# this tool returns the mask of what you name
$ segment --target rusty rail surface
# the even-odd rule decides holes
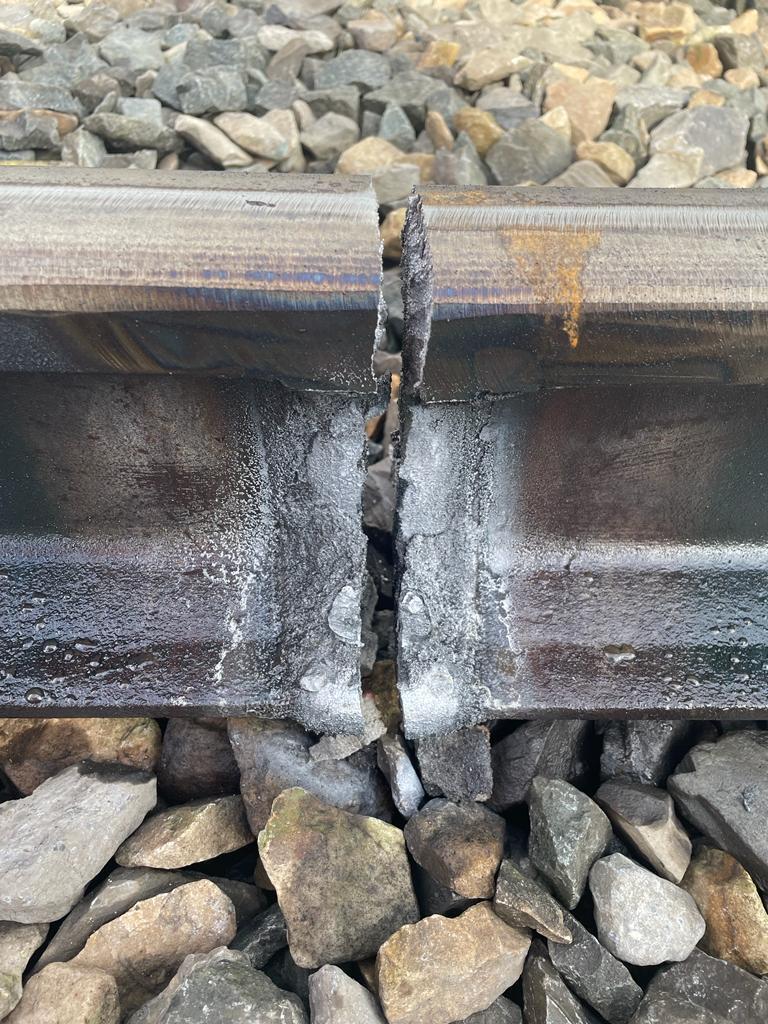
[[[413,202],[406,227],[404,265],[406,325],[404,436],[399,517],[399,682],[407,730],[414,735],[491,718],[564,714],[757,715],[768,706],[768,216],[768,203],[760,192],[706,192],[434,188]]]
[[[360,516],[365,414],[377,395],[370,364],[381,310],[377,205],[368,181],[282,177],[238,176],[106,174],[5,172],[0,180],[0,592],[0,706],[13,713],[190,712],[290,715],[315,728],[353,731],[361,725],[359,659],[366,548]]]

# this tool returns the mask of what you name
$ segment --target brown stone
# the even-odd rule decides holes
[[[419,59],[418,66],[420,70],[426,70],[438,68],[451,68],[459,58],[461,47],[459,43],[447,40],[434,40],[429,43]]]
[[[339,158],[336,168],[336,173],[343,174],[373,174],[405,158],[406,154],[386,140],[375,136],[370,136],[353,145],[343,152]]]
[[[347,29],[352,35],[358,48],[378,52],[385,53],[396,43],[400,33],[398,26],[387,16],[376,10],[369,10],[363,17],[349,20],[346,25]]]
[[[432,110],[427,113],[425,121],[425,129],[435,149],[450,149],[453,147],[454,137],[443,116],[439,111]]]
[[[196,801],[167,809],[151,816],[121,845],[116,854],[117,863],[125,867],[148,867],[168,869],[180,868],[238,850],[255,841],[249,826],[241,796],[228,796]]]
[[[696,854],[681,884],[693,897],[706,923],[706,931],[699,945],[707,953],[760,975],[768,973],[768,916],[755,885],[750,876],[734,857],[724,851],[704,846]]]
[[[577,145],[584,140],[592,140],[606,128],[610,117],[616,92],[616,86],[614,82],[598,78],[591,78],[582,83],[569,78],[563,78],[551,84],[547,89],[544,105],[545,112],[559,106],[565,107],[571,122],[573,143]]]
[[[405,836],[409,851],[416,862],[444,887],[467,898],[487,899],[494,895],[495,879],[503,854],[505,827],[504,819],[479,804],[468,802],[458,804],[437,797],[430,801],[408,820],[405,826]]]
[[[638,16],[639,37],[650,43],[665,40],[677,43],[683,43],[698,29],[699,21],[691,6],[687,4],[674,2],[646,2],[641,4]]]
[[[284,791],[274,802],[271,815],[258,840],[262,862],[276,890],[279,904],[287,923],[290,952],[297,965],[307,968],[362,959],[374,954],[385,940],[401,927],[418,919],[419,915],[402,830],[378,819],[349,813],[329,805],[301,789],[295,788]]]
[[[501,139],[504,133],[491,112],[467,106],[456,112],[454,116],[454,124],[457,130],[465,132],[472,141],[480,156],[484,156],[493,145]]]
[[[514,72],[519,63],[520,59],[513,48],[505,45],[500,45],[483,49],[472,53],[455,76],[454,82],[468,91],[474,92],[489,84],[500,81]]]
[[[724,79],[741,90],[758,88],[760,85],[760,78],[755,68],[743,67],[728,69],[724,75]]]
[[[52,118],[56,121],[59,135],[63,136],[72,132],[78,127],[79,123],[78,117],[74,115],[41,108],[31,108],[33,109],[0,111],[0,121],[7,121],[14,120],[19,117],[24,113],[40,117],[48,117]]]
[[[714,177],[725,182],[730,186],[734,188],[749,188],[753,187],[757,179],[757,172],[743,167],[735,167],[717,173]]]
[[[111,975],[116,981],[123,1015],[132,1012],[163,988],[189,954],[209,952],[216,947],[230,944],[236,932],[236,914],[232,902],[212,881],[199,880],[138,903],[126,913],[104,925],[91,935],[81,952],[69,962],[72,966],[94,968]]]
[[[11,922],[0,922],[0,1021],[17,1005],[22,993],[22,976],[32,955],[44,941],[49,929],[48,924],[22,924]]]
[[[119,763],[145,771],[154,771],[160,754],[161,735],[158,724],[150,718],[87,718],[77,719],[55,718],[51,719],[0,719],[0,765],[7,776],[24,795],[28,795],[44,781],[70,766],[83,761],[98,763]]]
[[[168,721],[164,734],[160,761],[157,772],[159,788],[164,797],[174,803],[182,803],[201,798],[237,794],[239,786],[240,775],[228,737],[226,721],[177,718],[173,718]]]
[[[720,94],[708,89],[699,89],[691,97],[686,109],[692,109],[701,106],[709,105],[717,107],[725,106],[726,102],[725,97]]]
[[[385,259],[399,260],[402,253],[402,234],[407,208],[402,207],[388,213],[381,225],[380,230],[383,246],[383,255]]]
[[[625,185],[635,174],[635,162],[627,152],[615,143],[607,142],[585,141],[577,145],[576,154],[579,160],[589,160],[596,164],[618,185]]]
[[[67,964],[53,963],[29,980],[24,988],[22,999],[14,1011],[5,1020],[5,1024],[118,1024],[121,1018],[117,984],[111,975],[100,970]]]
[[[377,959],[377,969],[379,996],[389,1024],[449,1024],[486,1009],[520,977],[530,943],[530,933],[507,925],[496,916],[488,903],[479,903],[455,918],[434,915],[402,928],[380,948]]]
[[[757,9],[753,8],[745,11],[730,22],[729,29],[732,34],[752,35],[758,31],[759,25],[759,17]]]
[[[723,68],[716,47],[711,43],[702,42],[691,45],[686,50],[686,59],[693,69],[699,74],[714,78],[722,76]]]
[[[571,142],[572,136],[572,127],[570,117],[564,106],[557,106],[548,111],[539,118],[542,123],[561,134]]]

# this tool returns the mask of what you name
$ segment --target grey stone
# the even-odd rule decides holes
[[[20,74],[25,79],[42,83],[47,81],[51,84],[64,84],[70,86],[79,79],[105,69],[109,66],[100,58],[96,50],[83,35],[76,34],[64,42],[46,48],[44,63],[33,66],[25,66]],[[128,69],[123,69],[119,74],[123,73]]]
[[[175,132],[164,124],[142,118],[107,112],[101,113],[97,112],[88,116],[84,122],[84,127],[89,131],[107,141],[114,149],[127,152],[138,149],[156,149],[162,153],[181,150],[181,143]]]
[[[309,1009],[309,979],[312,973],[309,969],[299,966],[293,958],[288,948],[284,948],[277,953],[263,970],[278,987],[294,993],[300,998],[306,1009]]]
[[[248,63],[249,59],[249,50],[244,41],[237,39],[208,39],[196,37],[190,40],[184,52],[184,63],[193,70],[201,70],[215,65],[238,68]]]
[[[420,182],[420,171],[418,165],[405,163],[391,165],[374,175],[373,182],[375,192],[379,204],[393,206],[402,205],[412,191]]]
[[[565,911],[564,920],[572,939],[570,944],[551,942],[547,946],[551,961],[577,996],[594,1009],[609,1024],[627,1024],[643,998],[643,992],[623,963],[614,957],[577,919]]]
[[[363,751],[344,761],[314,761],[309,754],[313,740],[305,730],[294,723],[247,718],[229,720],[229,734],[235,756],[241,772],[241,790],[252,831],[257,836],[268,820],[273,800],[284,790],[298,785],[330,804],[353,812],[387,818],[391,816],[389,798],[385,781]]]
[[[262,969],[277,952],[286,947],[288,941],[286,922],[279,905],[275,903],[264,910],[240,929],[231,944],[232,948],[244,952],[253,968]]]
[[[360,114],[360,92],[352,85],[346,85],[333,88],[302,92],[301,97],[308,105],[314,115],[319,118],[330,111],[352,119],[357,122]]]
[[[571,161],[572,153],[571,143],[563,134],[552,129],[539,120],[527,120],[495,144],[486,155],[486,162],[498,184],[513,185],[528,181],[545,183],[567,168]]]
[[[474,146],[464,132],[460,133],[456,140],[453,150],[441,149],[436,152],[433,167],[432,178],[436,183],[462,186],[479,185],[487,184],[488,178],[485,168]]]
[[[681,814],[720,848],[733,855],[764,889],[768,889],[768,830],[764,827],[768,814],[768,733],[743,731],[724,735],[717,743],[702,743],[692,750],[668,782],[668,787]]]
[[[391,70],[388,60],[382,55],[371,51],[357,50],[347,50],[328,61],[323,62],[315,77],[314,85],[315,89],[329,89],[346,85],[355,85],[362,91],[376,89],[384,85],[391,78]]]
[[[456,804],[444,799],[432,799],[406,823],[404,831],[408,849],[413,859],[444,887],[467,898],[474,899],[493,897],[496,876],[503,853],[505,826],[504,820],[483,806],[470,802]]]
[[[755,1024],[768,1020],[768,981],[761,979],[725,961],[711,957],[696,948],[685,962],[662,968],[655,975],[631,1024]]]
[[[158,784],[161,792],[170,802],[179,803],[204,797],[235,794],[239,789],[239,772],[227,734],[226,723],[193,719],[171,718],[164,732],[160,762],[158,768]]]
[[[617,187],[616,183],[609,177],[603,169],[591,160],[580,160],[575,162],[561,174],[550,180],[549,185],[564,187],[613,188]]]
[[[620,776],[630,780],[657,785],[662,784],[686,752],[692,733],[692,724],[684,719],[672,720],[647,720],[615,721],[608,723],[604,732],[600,767],[602,780]]]
[[[307,1018],[300,1000],[296,995],[279,989],[265,974],[252,968],[244,954],[223,947],[206,954],[193,954],[187,957],[165,990],[134,1013],[129,1020],[129,1024],[206,1024],[213,1021],[226,1021],[230,1024],[294,1024],[306,1024]]]
[[[671,881],[679,884],[688,867],[691,857],[691,842],[677,819],[672,799],[667,792],[648,785],[616,779],[604,783],[596,793],[595,800],[607,813],[613,826],[650,865],[656,872]]]
[[[523,1024],[522,1014],[518,1006],[503,996],[499,996],[487,1009],[478,1011],[457,1024]]]
[[[529,845],[529,853],[532,864],[546,878],[558,897],[568,909],[573,909],[582,897],[592,864],[601,856],[612,834],[609,820],[593,801],[574,787],[564,781],[538,777],[531,783],[528,799],[531,831]]]
[[[649,49],[649,44],[631,32],[621,28],[613,28],[606,25],[599,25],[596,30],[594,39],[585,41],[585,45],[597,56],[603,56],[613,65],[628,64],[632,58]]]
[[[139,98],[135,97],[121,97],[116,100],[116,112],[130,117],[142,118],[157,124],[163,124],[162,107],[158,100],[150,97]]]
[[[0,805],[0,875],[3,879],[0,895],[0,920],[42,924],[64,917],[81,897],[86,885],[107,863],[123,840],[133,832],[156,803],[156,786],[154,777],[135,771],[99,768],[71,767],[43,783],[28,797]]]
[[[360,132],[357,122],[348,117],[333,112],[329,112],[318,119],[301,133],[301,143],[316,159],[332,159],[359,140]]]
[[[620,89],[614,100],[615,109],[622,113],[628,108],[634,108],[646,128],[650,129],[682,108],[688,99],[688,91],[667,87],[640,84]]]
[[[403,109],[395,104],[389,104],[380,117],[377,134],[403,151],[410,151],[416,140],[416,133],[410,120]],[[372,111],[365,111],[370,115]]]
[[[692,896],[672,883],[659,877],[621,854],[614,854],[598,861],[591,869],[589,883],[594,902],[596,925],[600,942],[620,960],[640,966],[656,965],[668,961],[681,961],[686,959],[704,934],[705,923]]]
[[[717,49],[719,58],[725,70],[742,67],[754,68],[759,70],[765,67],[765,54],[760,41],[755,35],[734,34],[724,35],[715,36],[714,44]]]
[[[532,929],[544,937],[556,943],[571,943],[571,933],[564,920],[564,911],[546,890],[536,882],[521,872],[511,860],[507,859],[502,862],[498,874],[493,904],[494,912],[503,920],[510,925]]]
[[[77,101],[68,90],[55,85],[48,85],[22,81],[9,75],[0,78],[0,110],[12,110],[28,108],[49,110],[81,116],[82,109]]]
[[[476,104],[478,109],[486,110],[493,115],[500,127],[507,131],[513,130],[525,121],[539,116],[539,110],[531,101],[514,90],[507,87],[497,86],[480,96]]]
[[[143,149],[138,151],[111,154],[107,154],[100,165],[104,168],[117,169],[133,169],[152,170],[156,169],[158,162],[158,154],[156,150],[150,149]]]
[[[412,863],[412,869],[414,884],[423,918],[435,914],[450,916],[466,909],[476,901],[463,896],[442,885],[428,872],[416,863]]]
[[[591,1024],[577,998],[572,995],[555,968],[543,953],[536,952],[534,946],[526,962],[523,974],[523,994],[526,1024]]]
[[[40,56],[45,52],[40,43],[25,35],[0,27],[0,56],[11,58],[23,55],[28,56]]]
[[[668,118],[651,133],[650,154],[701,153],[699,177],[707,176],[740,164],[744,158],[749,121],[746,115],[727,107],[717,107],[705,105],[689,110],[684,110]]]
[[[459,90],[455,89],[444,83],[435,83],[432,91],[427,91],[426,83],[422,83],[425,95],[425,115],[430,111],[435,111],[441,114],[449,127],[453,128],[453,115],[466,106],[466,96]]]
[[[642,162],[646,158],[648,147],[648,141],[644,142],[638,135],[628,130],[610,128],[599,137],[599,142],[611,142],[619,146],[627,152],[632,158],[636,165]]]
[[[376,1000],[372,994],[338,967],[327,964],[311,975],[309,982],[309,997],[312,1024],[386,1024]]]
[[[425,737],[416,741],[416,752],[423,784],[427,793],[433,796],[444,796],[452,801],[473,800],[489,800],[493,786],[489,730],[484,726],[474,726],[448,733]]]
[[[441,86],[432,78],[415,71],[403,71],[395,75],[392,80],[364,96],[363,101],[364,108],[383,115],[388,105],[394,104],[402,108],[408,116],[417,132],[423,129],[428,105],[439,102],[437,95]],[[437,105],[432,109],[440,109]]]
[[[414,767],[402,736],[398,733],[394,735],[386,734],[379,739],[377,747],[377,760],[380,769],[389,782],[395,807],[407,819],[418,811],[426,796],[423,786]]]
[[[106,97],[114,93],[121,95],[126,88],[114,71],[110,69],[109,73],[100,71],[75,82],[72,87],[72,93],[82,104],[88,113],[93,112]]]
[[[48,930],[48,924],[23,924],[7,922],[0,922],[0,1020],[4,1019],[18,1003],[22,994],[22,975],[32,955],[45,940]]]
[[[304,62],[310,52],[310,48],[301,37],[296,37],[287,42],[279,51],[274,54],[268,64],[266,74],[270,80],[284,80],[290,82],[296,81],[302,68]]]
[[[98,47],[100,55],[110,64],[124,66],[133,71],[159,68],[163,61],[160,33],[150,33],[120,25],[102,39]]]
[[[591,727],[589,722],[575,719],[564,719],[551,721],[537,720],[523,723],[513,733],[496,743],[492,749],[492,759],[494,786],[490,803],[495,809],[504,810],[526,801],[530,785],[535,776],[540,775],[549,778],[558,778],[576,784],[583,780],[587,770],[585,750]]]
[[[0,119],[0,150],[11,151],[28,149],[43,150],[53,150],[59,148],[61,141],[56,118],[51,114],[22,111],[17,115],[6,119]]]
[[[194,71],[188,71],[180,78],[176,87],[178,102],[183,113],[196,116],[214,113],[244,110],[247,104],[247,96],[243,72],[235,68],[214,66]]]
[[[261,861],[277,893],[278,901],[287,923],[291,956],[300,967],[308,968],[370,957],[392,933],[419,918],[402,831],[375,818],[350,814],[329,805],[301,789],[295,787],[280,794],[274,802],[269,820],[257,839]]]

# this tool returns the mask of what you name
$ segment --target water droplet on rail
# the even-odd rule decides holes
[[[360,598],[356,589],[348,583],[337,594],[332,604],[328,617],[328,623],[332,632],[346,643],[359,644],[361,627]]]
[[[28,689],[25,695],[25,698],[28,703],[34,705],[41,703],[45,696],[44,691],[38,687],[33,687]]]
[[[603,654],[608,662],[613,665],[621,665],[635,660],[636,656],[636,651],[630,644],[611,644],[603,648]]]
[[[327,672],[323,670],[311,670],[303,675],[299,681],[300,688],[308,692],[315,693],[320,691],[328,685],[329,679]]]
[[[406,591],[401,598],[400,607],[400,617],[407,617],[408,630],[412,637],[425,638],[431,634],[432,630],[430,618],[425,602],[419,594],[414,591]]]

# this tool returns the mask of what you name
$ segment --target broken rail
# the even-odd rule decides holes
[[[380,256],[375,199],[367,183],[326,176],[31,174],[21,171],[0,178],[0,671],[0,708],[6,714],[192,713],[292,716],[316,731],[358,732],[365,544],[361,523],[364,418],[381,400],[370,368],[381,319]],[[416,736],[492,718],[562,714],[757,715],[768,707],[768,407],[768,207],[757,192],[645,192],[434,188],[413,200],[405,235],[406,332],[397,542],[399,681],[406,731]]]

